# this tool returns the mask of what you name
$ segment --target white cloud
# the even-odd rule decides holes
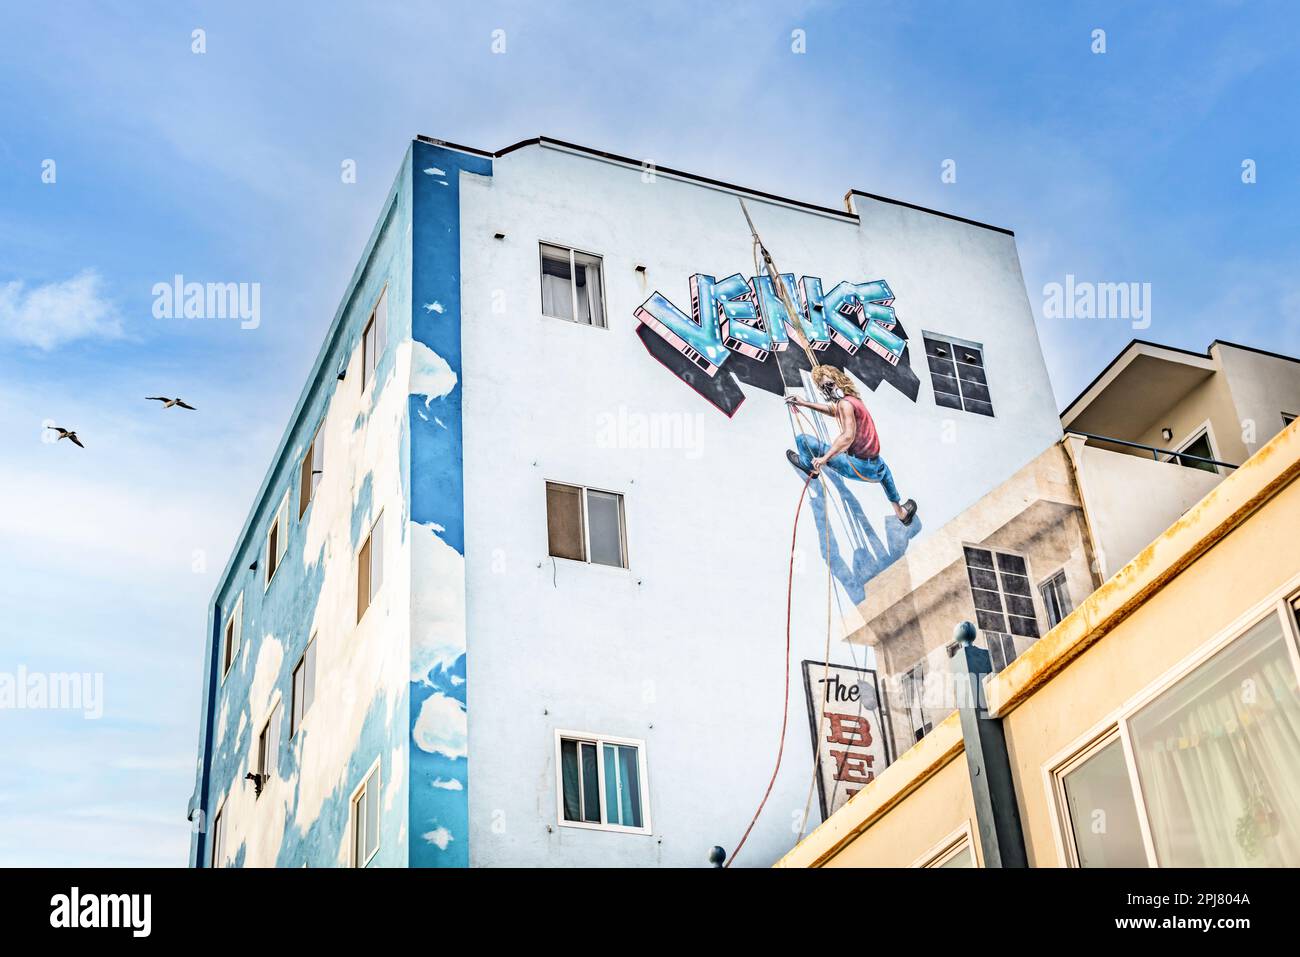
[[[464,787],[460,781],[455,779],[446,779],[439,777],[432,781],[431,784],[433,788],[455,791],[463,791]]]
[[[410,394],[425,396],[426,407],[435,399],[440,398],[448,394],[456,387],[458,380],[456,373],[452,370],[444,358],[434,352],[425,343],[415,342],[412,346],[410,380]]]
[[[85,270],[70,279],[48,283],[28,290],[23,282],[18,280],[0,284],[0,337],[49,351],[64,343],[86,338],[122,338],[122,326],[115,307],[103,295],[100,276],[92,270]]]
[[[427,832],[423,835],[424,839],[429,843],[437,846],[440,850],[445,850],[450,842],[454,839],[448,828],[442,827],[438,827],[431,831]]]
[[[467,724],[465,711],[459,702],[437,691],[423,702],[413,732],[416,745],[428,753],[440,753],[452,759],[467,756]]]

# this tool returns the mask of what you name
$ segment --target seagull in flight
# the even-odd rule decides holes
[[[85,447],[78,437],[75,431],[56,426],[47,426],[47,428],[58,432],[59,435],[55,442],[66,438],[79,447],[84,449]]]
[[[179,398],[170,398],[158,396],[152,397],[145,397],[149,400],[164,402],[164,409],[178,406],[184,409],[195,411],[196,409]]]

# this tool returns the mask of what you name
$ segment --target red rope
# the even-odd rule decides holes
[[[814,477],[811,473],[806,480],[800,495],[792,530],[787,588],[787,614],[785,634],[785,684],[783,713],[779,743],[775,766],[765,792],[750,822],[725,867],[729,868],[735,861],[762,812],[774,786],[781,766],[788,723],[789,707],[792,590],[793,586],[793,572],[798,525],[803,501]]]

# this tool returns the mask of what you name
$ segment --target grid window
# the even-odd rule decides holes
[[[968,576],[975,605],[978,624],[980,631],[1019,636],[1034,639],[1040,637],[1025,560],[1021,556],[968,546],[964,550]]]
[[[546,491],[548,534],[548,549],[551,556],[618,567],[627,567],[623,496],[615,493],[547,481]]]
[[[222,678],[228,673],[239,651],[242,632],[242,592],[237,600],[233,611],[227,618],[223,631],[222,652]]]
[[[645,808],[647,796],[641,742],[591,736],[559,734],[559,771],[560,823],[614,829],[648,831]]]
[[[314,498],[323,470],[323,450],[324,440],[319,427],[304,457],[300,467],[299,519],[303,516],[309,504]]]
[[[353,867],[365,868],[376,854],[379,846],[380,777],[377,763],[352,798],[352,827]]]
[[[924,334],[923,339],[928,366],[930,371],[936,404],[942,407],[962,410],[988,416],[994,415],[986,376],[982,346],[933,334]]]
[[[387,321],[386,308],[386,287],[381,294],[362,334],[362,392],[374,378],[376,368],[386,346]]]
[[[382,512],[374,524],[358,555],[357,596],[357,621],[360,622],[366,611],[373,602],[382,584],[383,572],[383,517]]]
[[[296,735],[314,699],[314,693],[316,662],[316,650],[315,637],[313,637],[295,668],[292,677],[292,694],[290,738]]]
[[[1039,585],[1039,591],[1046,611],[1049,629],[1060,623],[1073,610],[1067,586],[1065,572],[1061,570]]]
[[[542,313],[546,316],[603,328],[606,324],[603,301],[602,262],[600,257],[568,248],[544,244],[540,244]]]

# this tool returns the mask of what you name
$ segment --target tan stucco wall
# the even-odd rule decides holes
[[[824,863],[824,867],[908,867],[965,824],[969,824],[977,857],[980,861],[974,808],[964,754],[959,754],[955,760],[949,762],[910,795],[900,809],[885,816],[839,854]]]
[[[1253,450],[1248,450],[1241,440],[1241,426],[1226,376],[1220,369],[1185,395],[1173,407],[1158,412],[1142,433],[1132,441],[1164,449],[1177,449],[1209,422],[1212,446],[1219,460],[1235,465],[1242,463]],[[1165,440],[1160,431],[1166,427],[1173,431],[1173,440]],[[1135,451],[1139,455],[1147,454]]]

